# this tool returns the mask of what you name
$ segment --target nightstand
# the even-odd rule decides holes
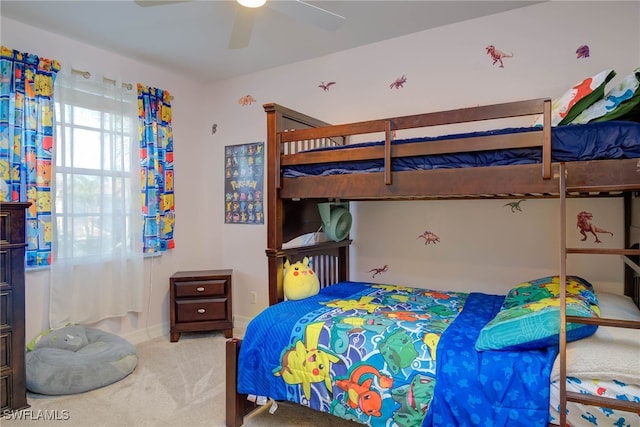
[[[170,277],[170,342],[178,342],[181,332],[194,332],[218,330],[223,330],[226,338],[231,338],[233,331],[232,308],[232,270],[220,270],[182,271],[177,272]]]

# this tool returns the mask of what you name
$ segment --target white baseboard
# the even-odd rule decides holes
[[[168,321],[163,323],[154,325],[147,328],[142,328],[122,335],[123,338],[135,345],[156,338],[165,336],[168,340],[169,335],[170,325]]]
[[[244,316],[234,315],[234,328],[245,330],[248,324],[251,320],[251,318]]]
[[[170,328],[170,322],[165,322],[161,324],[157,324],[147,328],[140,329],[123,334],[122,337],[134,345],[139,344],[152,339],[160,337],[165,337],[169,340]],[[242,336],[251,318],[236,315],[234,318],[234,330],[237,330]]]

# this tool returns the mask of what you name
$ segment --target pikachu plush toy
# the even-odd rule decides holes
[[[310,262],[307,256],[302,260],[290,265],[289,260],[285,261],[284,268],[284,278],[283,285],[285,298],[289,300],[300,300],[318,294],[320,286],[318,277],[309,265]]]

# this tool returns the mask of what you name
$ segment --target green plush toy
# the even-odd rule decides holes
[[[288,259],[284,265],[284,279],[283,286],[286,299],[291,300],[300,300],[318,294],[320,287],[318,277],[309,266],[309,260],[307,256],[302,260],[291,265]]]
[[[59,329],[52,329],[45,331],[40,334],[27,344],[27,350],[32,351],[39,348],[53,348],[75,352],[82,348],[88,344],[88,339],[86,335],[84,326],[78,325],[71,324]]]

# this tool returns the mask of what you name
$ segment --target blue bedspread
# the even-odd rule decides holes
[[[583,125],[574,125],[560,126],[552,128],[552,161],[559,162],[633,158],[640,158],[640,123],[621,121],[610,121]],[[479,152],[418,156],[394,159],[393,164],[393,171],[421,170],[451,168],[529,164],[541,163],[542,153],[541,148],[521,148],[508,150],[492,150]],[[338,162],[321,164],[289,166],[283,169],[283,176],[288,177],[357,173],[380,172],[384,170],[384,159],[368,161]],[[434,141],[473,136],[531,132],[538,128],[508,128],[489,131],[455,134],[439,137],[430,137],[395,140],[392,144],[408,144],[418,141]],[[383,145],[383,141],[349,145],[348,147]],[[339,150],[344,147],[330,147],[317,150]]]
[[[481,426],[528,427],[547,426],[549,421],[550,375],[554,360],[558,352],[556,347],[525,351],[492,351],[476,352],[474,348],[480,329],[498,313],[504,297],[472,293],[467,300],[463,311],[453,324],[445,331],[439,343],[437,357],[437,381],[429,412],[422,425],[448,427]]]
[[[238,374],[238,392],[294,402],[347,419],[372,426],[400,427],[463,425],[515,426],[519,425],[534,426],[546,424],[548,417],[549,374],[554,358],[554,350],[535,352],[475,352],[474,345],[480,330],[497,312],[504,297],[484,294],[434,291],[426,289],[352,282],[346,282],[323,289],[318,295],[298,301],[287,301],[268,308],[249,323],[240,351]]]

